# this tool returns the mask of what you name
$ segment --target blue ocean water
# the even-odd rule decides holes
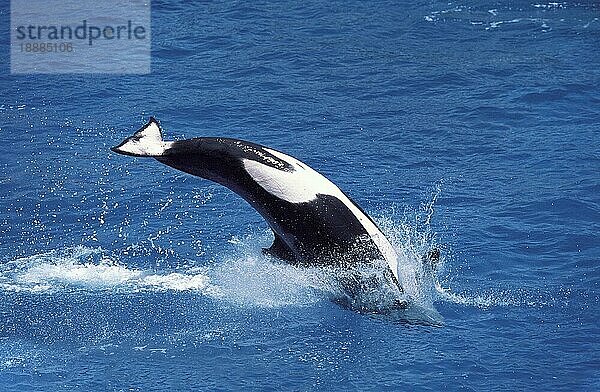
[[[1,41],[0,92],[0,391],[317,390],[600,390],[600,147],[600,5],[596,2],[493,1],[459,2],[282,2],[265,3],[152,1],[152,73],[147,75],[11,75],[6,38]],[[401,255],[400,266],[407,279],[420,272],[414,256],[431,245],[442,249],[442,263],[436,275],[409,287],[423,309],[410,320],[354,312],[332,303],[326,279],[317,272],[271,263],[259,251],[273,240],[260,216],[228,189],[172,170],[154,161],[117,156],[108,150],[145,123],[151,115],[161,120],[167,139],[201,136],[228,136],[268,145],[303,160],[335,182],[375,218]],[[9,6],[0,7],[0,24],[9,27]]]

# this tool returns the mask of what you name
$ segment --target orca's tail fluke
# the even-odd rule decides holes
[[[161,156],[172,142],[167,142],[163,141],[162,132],[160,125],[152,116],[147,124],[132,135],[116,146],[111,148],[112,151],[120,154],[132,156],[149,157]]]

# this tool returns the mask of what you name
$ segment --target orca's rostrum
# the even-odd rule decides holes
[[[143,157],[152,157],[164,164],[192,175],[210,180],[225,186],[244,198],[268,223],[274,234],[274,243],[264,252],[291,264],[301,266],[321,266],[336,267],[351,273],[341,274],[340,285],[351,300],[366,290],[383,289],[387,292],[392,291],[392,304],[397,307],[404,307],[408,304],[398,274],[398,257],[392,245],[369,216],[333,183],[301,161],[280,152],[254,143],[228,138],[203,137],[177,141],[164,141],[159,123],[151,117],[147,124],[112,150],[120,154]],[[362,278],[359,270],[360,266],[382,265],[381,278]]]

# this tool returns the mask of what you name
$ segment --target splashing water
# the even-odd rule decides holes
[[[323,300],[338,299],[344,295],[339,283],[339,277],[348,272],[333,268],[299,268],[276,261],[262,254],[261,248],[273,240],[269,232],[262,231],[239,239],[234,237],[230,241],[235,251],[230,255],[218,255],[216,263],[198,267],[192,262],[190,268],[174,271],[161,271],[141,269],[123,264],[113,255],[119,252],[81,246],[56,250],[10,261],[0,265],[0,290],[16,292],[43,293],[54,293],[64,291],[129,293],[155,291],[190,291],[239,306],[279,307],[284,306],[306,306]],[[418,233],[416,227],[407,221],[397,224],[389,216],[377,220],[400,256],[399,272],[407,294],[419,309],[433,310],[432,282],[431,271],[424,268],[421,260],[423,252],[432,246],[426,235]],[[395,300],[393,291],[382,288],[361,293],[359,308],[378,310],[385,306],[386,301]],[[363,266],[356,271],[362,278],[384,280],[381,265]]]
[[[262,254],[261,249],[273,240],[269,231],[263,231],[240,238],[234,237],[229,241],[235,250],[232,255],[220,255],[217,262],[199,267],[193,265],[185,270],[169,271],[144,270],[124,265],[104,249],[79,246],[16,259],[0,266],[0,290],[36,293],[52,293],[62,291],[100,291],[124,293],[155,291],[183,291],[194,292],[238,306],[255,307],[306,306],[324,300],[332,300],[339,303],[345,294],[339,283],[349,272],[340,268],[299,268],[276,261]],[[471,297],[453,293],[441,287],[437,275],[443,267],[444,257],[434,263],[424,261],[424,255],[438,246],[430,225],[436,201],[441,191],[441,181],[432,194],[430,201],[423,204],[419,212],[405,210],[399,219],[395,211],[382,213],[374,218],[398,254],[398,275],[410,307],[395,315],[404,320],[441,324],[442,318],[433,305],[437,301],[445,301],[482,308],[493,306],[515,304],[510,298],[491,295]],[[397,300],[395,290],[380,284],[376,289],[365,290],[349,307],[361,311],[381,313]],[[385,282],[383,266],[376,263],[369,266],[361,266],[351,272],[366,281]]]
[[[396,210],[388,211],[375,217],[375,220],[394,248],[398,256],[398,274],[400,282],[409,301],[410,307],[400,316],[410,321],[425,321],[434,324],[441,324],[443,319],[434,306],[434,302],[439,301],[437,271],[443,268],[444,258],[434,262],[427,260],[427,255],[431,251],[440,247],[436,244],[435,234],[432,230],[430,225],[434,212],[434,205],[441,191],[441,180],[436,186],[430,201],[422,205],[420,211],[416,212],[405,209],[401,217],[397,217]]]
[[[248,235],[242,238],[234,237],[229,241],[234,247],[234,255],[227,258],[212,269],[211,274],[212,280],[220,288],[220,298],[236,305],[245,307],[254,306],[264,307],[297,306],[308,305],[323,300],[324,296],[323,292],[325,288],[319,274],[315,270],[299,268],[279,262],[262,254],[262,247],[272,241],[272,235],[267,231]]]
[[[402,317],[416,322],[425,321],[435,324],[442,323],[442,318],[435,308],[433,303],[440,302],[447,302],[484,309],[496,306],[519,306],[524,303],[530,306],[537,305],[538,301],[525,300],[521,301],[515,298],[514,293],[506,291],[475,294],[461,293],[454,293],[448,288],[442,287],[439,277],[445,270],[446,257],[442,251],[439,261],[427,262],[424,258],[432,249],[439,249],[446,250],[447,246],[438,243],[436,235],[431,226],[432,219],[435,211],[435,205],[442,191],[444,179],[436,183],[431,193],[430,200],[422,204],[419,212],[405,209],[400,217],[395,210],[386,211],[375,218],[376,222],[394,247],[398,255],[398,274],[400,278],[400,282],[412,305]],[[530,297],[529,293],[524,293],[523,297]]]

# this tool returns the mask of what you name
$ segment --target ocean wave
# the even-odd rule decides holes
[[[478,4],[471,3],[463,5],[452,3],[444,3],[440,5],[441,9],[434,9],[422,17],[428,23],[460,23],[468,25],[476,29],[482,28],[486,31],[491,31],[499,29],[526,30],[539,31],[543,33],[549,32],[556,28],[562,29],[566,28],[575,29],[581,32],[592,24],[598,21],[598,17],[590,18],[590,11],[596,10],[594,4],[558,2],[549,2],[545,3],[524,4],[522,8],[511,5],[500,6],[496,3]]]

